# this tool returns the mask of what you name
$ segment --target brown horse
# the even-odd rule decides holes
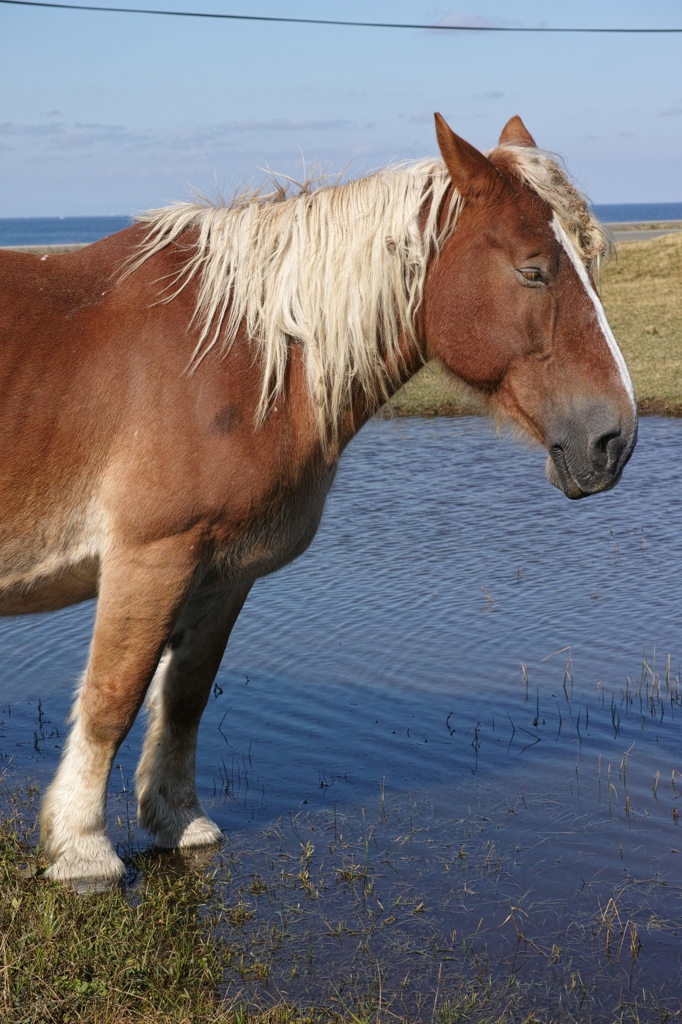
[[[42,837],[51,879],[116,878],[124,869],[106,834],[105,805],[111,764],[148,691],[149,725],[137,777],[139,819],[162,848],[213,844],[221,834],[199,804],[194,781],[196,731],[233,625],[255,579],[275,571],[305,550],[316,532],[341,450],[384,400],[432,356],[485,397],[492,411],[509,419],[549,450],[548,477],[572,499],[613,487],[635,446],[637,423],[632,384],[592,283],[591,268],[607,248],[605,235],[554,159],[539,151],[518,117],[507,124],[496,149],[486,156],[455,135],[437,114],[440,159],[390,167],[357,181],[286,195],[243,194],[228,206],[188,203],[151,213],[137,225],[67,256],[0,253],[1,500],[0,613],[47,611],[99,596],[90,654],[60,766],[43,802]]]

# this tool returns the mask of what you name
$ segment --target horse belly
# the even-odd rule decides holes
[[[68,522],[51,522],[35,525],[23,535],[21,530],[7,531],[4,541],[0,543],[0,615],[12,615],[50,611],[96,597],[98,589],[102,532],[92,520],[92,515],[70,516]]]

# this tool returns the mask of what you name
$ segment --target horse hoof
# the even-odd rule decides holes
[[[154,845],[160,849],[176,849],[181,850],[214,845],[221,842],[223,837],[221,832],[217,825],[205,815],[201,815],[194,818],[184,825],[179,824],[177,828],[156,834]]]
[[[125,866],[107,841],[108,849],[98,849],[88,856],[83,853],[67,852],[60,855],[43,873],[41,877],[48,880],[66,883],[76,888],[77,892],[100,891],[120,882],[125,877]]]
[[[178,844],[178,848],[181,849],[213,845],[222,842],[223,837],[222,833],[216,824],[206,816],[195,819],[187,826],[182,835]]]

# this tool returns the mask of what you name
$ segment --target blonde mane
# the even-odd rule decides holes
[[[341,419],[359,390],[375,408],[385,401],[403,369],[402,340],[416,350],[415,315],[421,301],[428,265],[455,227],[463,202],[453,188],[446,209],[442,209],[451,181],[441,159],[389,166],[361,179],[289,195],[278,185],[273,192],[252,191],[240,194],[229,204],[202,199],[150,211],[137,219],[149,226],[145,241],[128,269],[129,273],[191,228],[196,233],[184,267],[168,288],[168,301],[196,277],[200,287],[194,319],[202,326],[192,365],[196,366],[221,338],[222,352],[230,349],[242,324],[261,353],[264,369],[257,421],[261,423],[284,386],[290,343],[303,346],[308,387],[323,438],[336,435]],[[608,248],[605,234],[589,212],[586,200],[577,192],[554,159],[536,150],[509,146],[496,149],[510,160],[510,169],[554,209],[588,263]]]

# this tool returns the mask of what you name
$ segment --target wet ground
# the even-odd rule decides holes
[[[543,454],[495,436],[489,424],[474,418],[373,422],[363,430],[343,460],[317,539],[300,561],[254,588],[235,630],[202,726],[198,764],[201,797],[229,838],[220,859],[228,874],[244,951],[227,983],[268,997],[339,999],[363,986],[398,1009],[428,1016],[474,978],[513,979],[539,1007],[557,1004],[576,1016],[607,1014],[622,1000],[644,1018],[658,1002],[674,1012],[682,1007],[682,824],[682,698],[679,673],[682,658],[680,422],[653,418],[641,421],[639,445],[620,485],[610,493],[572,504],[545,481]],[[54,769],[64,735],[71,689],[85,662],[94,608],[86,605],[55,614],[0,621],[1,762],[44,783]],[[133,775],[140,734],[138,725],[121,752],[111,786],[111,829],[124,847],[145,844],[134,828]]]

